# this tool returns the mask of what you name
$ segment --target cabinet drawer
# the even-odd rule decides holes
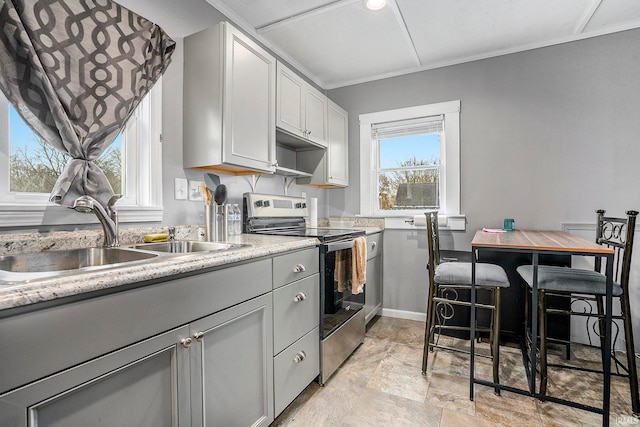
[[[314,274],[318,273],[319,269],[319,256],[317,248],[305,250],[287,254],[273,258],[273,285],[274,289],[281,286]]]
[[[319,373],[319,327],[317,327],[297,341],[274,358],[274,387],[275,417],[279,414],[315,379]]]
[[[274,290],[273,294],[274,306],[274,356],[319,324],[319,275],[315,274]]]
[[[378,255],[382,250],[382,233],[377,233],[366,236],[367,244],[367,259],[370,259]]]

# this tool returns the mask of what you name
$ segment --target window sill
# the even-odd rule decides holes
[[[0,206],[0,220],[1,228],[7,228],[24,226],[57,225],[74,225],[99,223],[96,216],[92,214],[84,214],[78,213],[67,207],[62,207],[57,205],[50,204],[46,205],[34,205],[30,206],[20,205],[4,205]],[[118,208],[118,223],[161,222],[163,217],[163,207],[156,207],[123,206]]]
[[[414,223],[413,216],[385,216],[385,229],[394,229],[407,230],[424,229],[425,227],[424,222]],[[438,224],[440,230],[462,231],[466,231],[466,215],[446,215],[444,216],[439,216]]]

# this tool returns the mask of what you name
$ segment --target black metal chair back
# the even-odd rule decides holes
[[[597,219],[596,242],[598,244],[606,246],[614,250],[614,263],[613,267],[614,275],[614,280],[621,285],[624,295],[628,295],[633,245],[634,241],[634,233],[638,211],[631,210],[626,212],[627,218],[605,217],[606,210],[597,210]],[[603,272],[602,258],[596,258],[595,263],[595,270],[599,272]]]
[[[435,272],[435,269],[440,262],[439,236],[438,229],[438,211],[425,211],[426,220],[428,247],[429,254],[428,257],[428,265],[430,281],[433,284],[433,276]]]

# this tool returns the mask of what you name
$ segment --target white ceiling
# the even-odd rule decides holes
[[[325,89],[337,87],[566,42],[640,27],[640,0],[390,0],[384,9],[374,12],[365,9],[361,0],[183,0],[118,0],[123,4],[162,26],[170,35],[181,37],[206,27],[212,11],[207,10],[207,3],[214,6]]]

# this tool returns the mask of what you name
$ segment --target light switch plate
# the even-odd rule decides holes
[[[183,178],[175,178],[174,189],[174,196],[175,200],[185,200],[187,199],[188,183],[187,179]]]

